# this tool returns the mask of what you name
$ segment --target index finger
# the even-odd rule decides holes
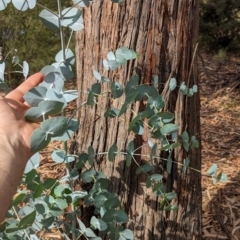
[[[38,86],[38,84],[42,82],[44,78],[44,75],[40,72],[33,75],[28,78],[20,85],[14,90],[7,94],[5,98],[11,99],[22,102],[24,101],[23,96],[26,93],[31,89],[37,86]]]

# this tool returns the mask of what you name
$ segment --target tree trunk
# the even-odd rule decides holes
[[[186,129],[190,136],[195,135],[200,141],[199,95],[197,94],[190,98],[182,95],[178,89],[170,93],[167,84],[172,77],[176,78],[179,87],[183,81],[190,87],[198,83],[195,53],[197,42],[199,6],[199,0],[127,0],[120,4],[115,4],[108,0],[97,0],[88,8],[84,10],[85,29],[77,33],[76,40],[78,89],[80,93],[78,104],[86,101],[86,96],[83,92],[97,81],[93,76],[93,69],[103,73],[104,71],[102,61],[110,50],[115,51],[119,46],[124,46],[134,50],[138,53],[138,58],[119,70],[103,74],[112,80],[117,81],[125,85],[131,75],[136,74],[140,77],[141,83],[150,84],[154,75],[159,75],[159,93],[163,92],[167,110],[175,113],[175,122],[180,126],[179,135]],[[173,202],[179,206],[179,210],[175,212],[166,212],[160,209],[160,201],[152,192],[151,188],[146,188],[146,178],[144,174],[136,175],[134,162],[128,169],[125,164],[124,155],[118,155],[114,162],[110,162],[102,155],[96,159],[95,168],[102,171],[112,182],[109,190],[116,193],[129,216],[130,222],[128,227],[134,232],[135,239],[149,240],[170,239],[201,239],[201,173],[188,169],[186,174],[183,174],[181,165],[173,164],[172,173],[168,176],[165,172],[167,191],[175,191],[179,197]],[[142,155],[150,154],[147,145],[148,135],[136,136],[128,131],[128,124],[134,116],[129,111],[119,119],[105,119],[103,115],[106,109],[111,106],[120,107],[119,102],[99,97],[98,104],[92,108],[84,106],[79,112],[80,129],[76,138],[78,144],[76,148],[78,152],[86,151],[88,146],[92,146],[97,153],[107,152],[112,144],[116,144],[120,150],[124,151],[130,140],[134,139],[135,149],[139,146],[144,145],[139,151]],[[189,166],[201,171],[201,149],[190,148],[188,154],[181,148],[175,151],[173,160],[182,164],[184,158],[189,157],[191,161]],[[159,161],[156,165],[156,172],[163,170],[164,161]],[[132,105],[132,109],[136,112],[143,107],[144,103]],[[141,164],[149,161],[148,157],[138,157],[137,161]],[[106,83],[103,87],[102,92],[107,89]]]

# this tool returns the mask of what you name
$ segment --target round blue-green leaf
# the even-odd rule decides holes
[[[61,136],[55,137],[51,140],[65,141],[69,140],[72,136],[73,133],[78,129],[79,125],[78,120],[74,119],[68,119],[67,125],[67,129],[66,130]]]
[[[108,209],[104,215],[103,214],[102,220],[106,222],[111,222],[116,221],[117,223],[121,223],[128,222],[128,218],[127,214],[123,211],[121,210],[109,209],[109,211]]]
[[[226,174],[224,173],[220,173],[217,177],[218,180],[224,183],[228,181],[228,178]]]
[[[66,131],[67,127],[67,121],[66,117],[60,116],[61,117],[56,117],[49,119],[48,119],[41,123],[40,128],[42,130],[46,132],[46,134],[48,134],[53,137],[58,136],[62,134]]]
[[[75,164],[75,168],[80,169],[84,167],[86,162],[87,162],[88,158],[88,154],[86,153],[81,153],[79,156],[79,161]]]
[[[108,110],[104,113],[104,117],[107,118],[107,117],[112,118],[116,118],[118,116],[119,112],[119,110],[115,108],[109,108],[111,109],[106,109]]]
[[[118,149],[117,145],[113,144],[110,148],[108,152],[108,159],[109,161],[113,161],[117,154]]]
[[[94,92],[90,90],[88,90],[88,96],[87,101],[87,105],[90,105],[92,108],[94,104]]]
[[[62,102],[64,104],[63,107],[64,109],[67,105],[67,103],[64,97],[63,93],[56,89],[48,89],[46,93],[46,97],[45,100],[55,101]]]
[[[49,209],[48,205],[45,203],[38,203],[34,206],[36,210],[39,214],[43,215],[47,213]]]
[[[190,97],[194,95],[193,89],[191,87],[190,89],[189,87],[187,96]]]
[[[153,168],[153,166],[149,164],[145,164],[145,165],[138,167],[136,171],[136,174],[138,174],[142,172],[145,172],[146,173],[152,170]]]
[[[57,163],[63,163],[66,157],[66,155],[65,151],[61,150],[54,150],[51,155],[52,160]]]
[[[111,93],[114,98],[118,98],[122,96],[123,92],[123,87],[120,83],[116,82],[112,82],[111,87]]]
[[[77,169],[75,168],[74,167],[70,173],[70,178],[73,180],[79,179],[79,173]]]
[[[166,191],[166,186],[163,186],[165,185],[161,182],[156,183],[153,187],[153,191],[155,195],[156,194],[158,196],[162,196]]]
[[[55,64],[51,64],[56,67],[58,72],[60,73],[64,80],[68,80],[73,78],[74,76],[73,71],[72,73],[72,69],[70,65],[66,63],[53,63]]]
[[[63,92],[63,97],[64,95],[65,100],[67,103],[72,101],[79,97],[78,91],[76,90],[68,90]]]
[[[56,54],[55,58],[56,62],[62,62],[66,61],[67,64],[73,65],[75,63],[75,59],[74,54],[71,49],[67,48],[69,49],[65,49],[65,58],[66,58],[64,61],[63,54],[63,50],[61,50]]]
[[[25,174],[29,172],[33,169],[37,169],[39,165],[40,161],[40,155],[38,152],[34,154],[28,161],[24,171]]]
[[[0,80],[4,81],[5,65],[5,62],[1,62],[3,63],[0,63]]]
[[[144,100],[148,100],[149,97],[153,96],[158,95],[158,92],[156,88],[152,86],[140,85],[141,86],[137,86],[137,90],[138,94],[135,100],[138,101]]]
[[[128,229],[125,229],[121,232],[119,232],[120,238],[118,239],[121,239],[121,237],[124,237],[124,239],[131,240],[135,239],[134,238],[133,232],[132,231]]]
[[[78,218],[77,219],[78,223],[81,230],[84,231],[86,230],[86,227],[82,221]]]
[[[168,192],[170,193],[166,193],[165,196],[168,201],[170,201],[176,198],[177,196],[178,195],[174,192]]]
[[[184,131],[181,136],[183,141],[184,141],[188,142],[189,140],[189,135],[187,131]]]
[[[67,199],[58,198],[56,200],[55,198],[55,203],[58,208],[62,210],[66,208],[67,208],[68,204],[66,200]]]
[[[95,186],[96,186],[102,189],[107,189],[109,185],[109,180],[104,178],[100,178],[95,182]]]
[[[198,86],[197,85],[193,85],[193,89],[192,87],[194,93],[197,93],[198,91]]]
[[[25,11],[29,8],[31,9],[35,7],[37,1],[35,0],[12,0],[12,2],[15,8],[21,11]]]
[[[53,216],[49,216],[51,217],[46,218],[41,221],[41,223],[46,229],[50,229],[55,220],[55,217]]]
[[[216,172],[218,168],[218,165],[214,163],[209,169],[208,172],[208,174],[212,176],[215,175]]]
[[[101,231],[105,231],[106,230],[108,226],[107,225],[103,220],[99,219],[94,216],[92,216],[90,223],[95,229],[97,229]]]
[[[199,142],[194,135],[193,137],[192,135],[191,140],[191,141],[194,147],[197,148],[199,147]]]
[[[56,68],[54,66],[50,65],[47,65],[41,69],[40,72],[44,74],[45,75],[46,75],[52,72],[56,72]]]
[[[102,78],[100,73],[95,70],[93,70],[93,74],[96,79],[100,81],[101,81],[101,77]]]
[[[174,118],[174,114],[170,112],[160,112],[156,114],[160,117],[161,117],[163,123],[167,123],[171,122]]]
[[[91,237],[91,240],[93,237],[97,237],[96,234],[91,230],[93,229],[87,228],[85,230],[85,234],[87,237]]]
[[[35,129],[31,137],[31,142],[30,147],[32,152],[37,152],[45,148],[50,143],[51,139],[51,137],[42,130],[40,129]]]
[[[166,211],[170,211],[173,210],[171,211],[176,211],[180,208],[176,205],[170,205],[172,204],[169,205],[164,207],[164,210]]]
[[[41,109],[42,115],[56,115],[60,113],[61,112],[64,105],[64,103],[62,102],[49,100],[45,100],[41,102],[38,105],[39,108]]]
[[[106,70],[109,70],[109,67],[108,62],[105,58],[103,61],[103,64]]]
[[[28,91],[23,97],[26,102],[31,106],[35,107],[38,106],[39,103],[44,100],[46,96],[47,88],[38,86]]]
[[[185,83],[186,82],[183,82],[180,87],[180,91],[181,91],[183,95],[187,95],[188,91],[188,89]]]
[[[104,207],[107,209],[111,208],[115,208],[119,207],[121,203],[120,202],[117,196],[118,195],[116,195],[112,193],[106,193],[107,198],[105,202],[104,203]]]
[[[188,167],[190,163],[190,159],[187,157],[188,158],[184,159],[183,164],[183,170],[184,174],[185,174]]]
[[[125,89],[126,96],[135,92],[138,92],[136,91],[138,86],[139,80],[139,76],[131,76],[129,82],[127,82]]]
[[[177,130],[179,129],[178,125],[170,123],[169,123],[165,125],[161,128],[160,132],[161,130],[161,134],[166,135],[179,131]]]
[[[26,79],[28,75],[29,71],[29,66],[27,62],[25,61],[23,61],[23,74],[25,78]]]
[[[86,182],[89,183],[93,181],[95,174],[96,176],[96,171],[92,170],[88,170],[86,171],[81,174],[81,178]]]
[[[54,30],[59,29],[60,25],[59,27],[59,20],[58,16],[49,11],[45,9],[44,10],[43,9],[39,15],[40,18],[44,25],[51,29],[52,30]]]
[[[76,21],[71,25],[68,27],[70,28],[74,31],[78,31],[84,29],[83,19],[82,12],[80,16],[77,20],[78,21]]]
[[[156,96],[152,96],[148,99],[148,103],[151,109],[155,108],[159,110],[160,109],[164,107],[164,101],[161,95],[154,95]]]
[[[115,60],[108,60],[108,66],[110,70],[116,70],[120,65],[120,63]]]
[[[161,174],[154,174],[150,176],[150,180],[153,182],[157,182],[162,181],[163,177]]]
[[[100,83],[96,83],[92,85],[92,89],[91,89],[94,93],[95,95],[99,95],[101,92],[101,84]]]
[[[163,127],[163,123],[161,119],[158,114],[156,114],[152,116],[149,120],[148,124],[151,129],[161,129],[159,128]]]
[[[135,123],[132,127],[132,131],[137,134],[140,135],[142,135],[144,133],[144,129],[143,122],[142,121],[139,121],[135,122]]]
[[[116,60],[116,58],[113,52],[111,50],[109,53],[108,51],[107,58],[109,60]]]
[[[57,181],[57,180],[52,178],[48,178],[44,180],[43,184],[45,189],[50,189],[54,186]]]
[[[108,197],[108,194],[106,193],[101,193],[97,195],[94,200],[94,205],[98,208],[102,207],[104,204],[106,200],[107,202]]]
[[[132,140],[128,145],[126,149],[127,151],[126,160],[126,164],[128,168],[131,164],[132,158],[134,151],[134,143]]]
[[[25,118],[27,121],[36,122],[42,122],[44,119],[44,115],[42,111],[39,107],[33,107],[29,109],[28,109],[26,113],[25,114]],[[47,119],[47,116],[46,117]]]
[[[77,8],[73,7],[71,7],[64,9],[62,12],[62,14],[63,18],[61,22],[63,26],[68,27],[72,25],[78,20],[81,15],[81,10]]]
[[[175,78],[171,78],[170,80],[169,87],[170,90],[174,90],[176,87],[177,86],[177,82]]]
[[[78,5],[80,7],[89,7],[91,0],[83,0],[81,1],[77,0],[73,0],[73,3]]]

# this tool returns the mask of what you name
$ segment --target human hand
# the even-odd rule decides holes
[[[27,157],[25,158],[30,158],[33,153],[30,152],[30,139],[32,133],[40,124],[27,122],[24,117],[25,113],[31,107],[23,100],[23,95],[31,89],[37,86],[43,80],[44,76],[40,73],[36,73],[23,82],[19,87],[12,91],[3,98],[0,102],[0,130],[1,136],[6,135],[13,135],[18,137],[14,137],[15,141],[22,141],[21,145],[25,149],[21,149],[21,152]],[[13,149],[14,152],[17,149]],[[19,145],[18,143],[15,144]]]

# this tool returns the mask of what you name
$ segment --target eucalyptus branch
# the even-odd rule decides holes
[[[66,60],[65,45],[64,34],[62,24],[61,26],[62,13],[61,0],[57,0],[58,6],[58,15],[59,13],[58,18],[59,26],[60,34],[61,42],[61,46],[63,53],[63,58],[64,62]]]
[[[16,216],[19,221],[21,220],[14,206],[12,206],[12,208]],[[32,240],[31,239],[26,230],[24,228],[23,230],[25,234],[28,239],[28,240]]]

